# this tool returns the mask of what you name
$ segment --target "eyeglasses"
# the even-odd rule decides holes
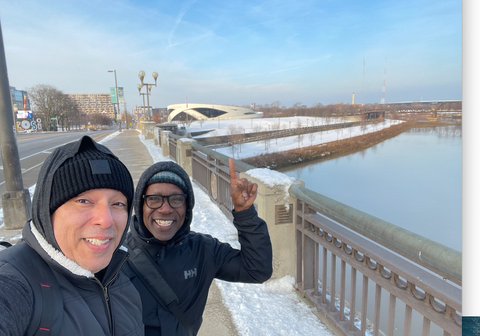
[[[163,206],[164,202],[165,197],[166,198],[168,203],[171,208],[178,208],[182,206],[185,202],[187,195],[188,194],[175,194],[173,195],[164,196],[162,195],[143,195],[143,197],[147,206],[152,209],[157,209]]]

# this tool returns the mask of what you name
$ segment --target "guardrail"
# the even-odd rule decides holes
[[[317,307],[342,335],[366,335],[367,331],[374,335],[461,335],[462,288],[461,267],[461,253],[317,193],[294,183],[288,191],[294,199],[293,229],[286,239],[294,240],[292,251],[285,255],[295,259],[294,277],[297,289]],[[192,141],[190,151],[184,155],[191,159],[192,180],[199,185],[231,220],[233,207],[229,194],[229,180],[228,157]],[[246,173],[255,167],[236,160],[235,165],[238,172]],[[272,237],[280,227],[275,220],[272,224],[267,221]],[[170,134],[169,146],[180,137]],[[274,257],[279,246],[274,246]]]
[[[295,227],[297,264],[296,271],[296,287],[346,335],[365,335],[368,328],[375,336],[383,332],[387,335],[440,335],[440,328],[443,335],[461,335],[461,253],[345,205],[298,185],[293,185],[288,192],[297,199]],[[417,316],[417,323],[412,323],[412,312]],[[361,288],[357,285],[358,277],[362,280]],[[382,300],[382,293],[387,294],[388,298]],[[403,333],[393,332],[403,328]],[[361,301],[357,311],[357,301]],[[404,304],[397,303],[399,298]]]
[[[266,132],[262,132],[262,134],[254,136],[242,137],[243,133],[237,134],[233,134],[225,137],[230,137],[234,139],[226,142],[204,146],[210,148],[219,148],[231,146],[233,142],[233,144],[240,144],[279,138],[301,134],[330,130],[341,129],[341,128],[357,126],[362,123],[358,121],[353,121],[351,122],[345,122],[332,124],[322,125],[308,126],[304,127],[292,128],[276,131]],[[375,123],[377,121],[366,121],[365,124]]]

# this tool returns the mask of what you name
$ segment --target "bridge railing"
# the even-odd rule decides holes
[[[289,193],[297,199],[295,218],[296,256],[296,287],[346,335],[366,335],[368,329],[374,336],[383,333],[387,335],[461,335],[461,253],[345,205],[298,185],[292,185]]]
[[[461,335],[461,284],[461,253],[341,203],[335,201],[294,183],[288,191],[293,200],[293,230],[281,239],[292,239],[292,250],[287,253],[275,251],[281,247],[274,243],[273,236],[280,231],[284,235],[285,226],[278,225],[276,208],[257,198],[256,206],[262,203],[276,219],[267,221],[272,238],[274,257],[287,255],[293,259],[296,288],[317,307],[342,335],[420,335],[424,336],[449,335]],[[227,216],[232,219],[231,211],[233,207],[229,194],[230,182],[227,156],[193,142],[188,143],[189,149],[180,149],[176,162],[191,162],[189,171],[194,182],[203,189]],[[238,172],[248,175],[253,167],[235,159],[235,166]],[[170,136],[170,140],[178,138]]]

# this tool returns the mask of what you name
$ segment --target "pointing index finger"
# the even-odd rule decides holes
[[[229,164],[230,180],[233,181],[238,179],[238,177],[235,169],[234,160],[233,158],[229,158]]]

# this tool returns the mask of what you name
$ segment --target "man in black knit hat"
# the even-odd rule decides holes
[[[200,327],[210,285],[215,278],[232,282],[261,283],[269,279],[272,273],[272,248],[267,226],[264,220],[259,218],[253,204],[257,194],[257,185],[244,178],[239,179],[235,171],[233,159],[230,158],[230,194],[233,205],[233,223],[237,229],[241,250],[235,249],[227,243],[223,243],[212,236],[191,231],[190,226],[193,216],[194,194],[190,178],[180,166],[173,162],[158,162],[147,169],[140,178],[136,188],[134,199],[134,213],[127,242],[131,256],[126,266],[122,269],[129,277],[141,295],[143,308],[143,321],[145,325],[145,335],[179,336],[196,335]]]
[[[128,219],[132,209],[133,191],[133,181],[127,168],[108,148],[97,143],[87,135],[79,140],[59,147],[45,160],[39,174],[32,203],[32,219],[25,224],[22,232],[23,238],[21,242],[0,252],[0,335],[143,335],[140,297],[130,281],[120,270],[128,256],[127,249],[122,244],[126,236]]]

